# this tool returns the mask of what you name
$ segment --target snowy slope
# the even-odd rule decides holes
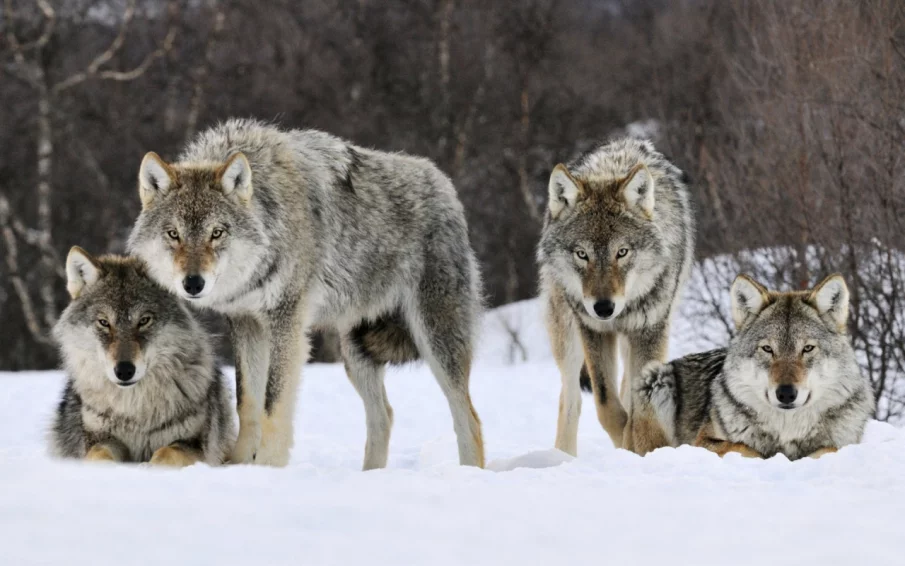
[[[700,449],[662,449],[645,458],[614,449],[596,421],[592,401],[586,397],[579,440],[580,457],[574,460],[552,449],[560,382],[546,343],[537,303],[531,300],[488,313],[471,391],[483,424],[490,470],[457,467],[455,440],[446,403],[426,368],[419,365],[388,371],[387,388],[396,418],[388,470],[360,473],[365,431],[362,405],[339,365],[310,365],[305,368],[296,424],[296,445],[290,466],[282,470],[240,466],[216,469],[200,466],[178,471],[51,461],[44,454],[43,433],[63,382],[56,372],[0,374],[0,564],[375,564],[747,564],[905,564],[905,430],[872,422],[865,443],[815,461],[747,460],[731,454],[722,460]],[[527,363],[510,364],[502,316],[521,327],[520,337],[530,355]],[[691,329],[675,326],[672,354],[688,352]]]

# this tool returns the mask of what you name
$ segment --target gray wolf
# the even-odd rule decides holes
[[[54,328],[68,377],[50,434],[51,452],[60,457],[184,466],[201,461],[215,466],[225,461],[236,435],[230,396],[216,367],[208,337],[184,303],[150,279],[143,264],[138,259],[111,255],[94,258],[79,247],[73,247],[66,261],[67,287],[72,299]]]
[[[651,360],[665,361],[670,320],[693,259],[695,226],[684,173],[658,153],[649,141],[625,138],[595,148],[568,165],[556,165],[549,180],[549,203],[538,251],[542,300],[545,308],[545,320],[562,381],[555,447],[575,456],[577,452],[577,430],[581,404],[579,375],[586,374],[591,382],[599,421],[617,447],[631,448],[634,436],[646,434],[644,430],[635,430],[631,417],[631,380]],[[620,340],[624,373],[620,398],[616,395],[617,344]]]
[[[875,399],[868,379],[860,371],[846,328],[849,308],[849,293],[842,276],[832,275],[809,291],[790,292],[771,291],[744,275],[738,276],[731,289],[733,315],[738,331],[727,348],[693,355],[664,364],[654,364],[646,368],[635,389],[636,404],[650,420],[649,429],[660,427],[662,435],[658,443],[636,448],[642,454],[657,447],[689,444],[705,447],[717,453],[738,452],[746,456],[767,458],[782,453],[792,461],[806,456],[816,457],[861,440],[866,423],[875,411]]]
[[[348,376],[364,403],[367,427],[364,469],[385,467],[393,415],[384,386],[385,365],[422,358],[427,362],[449,402],[461,464],[483,466],[483,446],[480,422],[469,395],[469,374],[481,305],[478,267],[470,246],[463,208],[449,179],[426,159],[365,149],[315,130],[284,130],[252,120],[231,120],[200,134],[172,165],[150,152],[142,162],[138,181],[142,210],[129,240],[129,249],[148,263],[152,277],[194,306],[225,314],[230,325],[236,358],[240,433],[231,461],[286,465],[293,440],[292,420],[298,379],[308,352],[307,332],[313,328],[336,328]]]

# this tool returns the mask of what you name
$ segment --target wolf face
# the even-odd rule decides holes
[[[102,383],[93,383],[94,387],[102,386],[104,378],[121,388],[135,387],[154,367],[156,361],[170,358],[172,353],[186,349],[180,343],[195,336],[193,319],[175,297],[148,278],[143,264],[135,259],[113,256],[93,257],[79,247],[73,247],[66,260],[67,287],[72,299],[54,329],[65,363],[82,371],[72,372],[82,379],[98,379]]]
[[[541,247],[542,253],[558,268],[551,270],[574,303],[581,303],[588,316],[598,320],[609,320],[617,318],[629,302],[648,293],[665,265],[663,256],[666,252],[660,232],[654,224],[654,179],[645,165],[638,163],[625,177],[612,179],[582,179],[573,175],[561,164],[554,169],[549,182],[549,211]]]
[[[259,216],[253,213],[251,167],[244,155],[236,152],[223,164],[210,163],[169,165],[152,152],[146,155],[140,168],[139,183],[142,211],[128,242],[130,251],[145,260],[154,278],[179,296],[206,306],[241,289],[261,261],[269,242]]]
[[[840,275],[830,276],[810,291],[782,293],[768,290],[748,277],[740,275],[731,287],[732,310],[738,332],[727,353],[727,376],[732,376],[728,384],[740,399],[757,407],[767,406],[778,411],[788,411],[845,397],[849,388],[846,381],[860,376],[846,328],[850,295],[844,281]]]

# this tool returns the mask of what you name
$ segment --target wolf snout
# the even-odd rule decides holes
[[[195,296],[199,294],[203,291],[205,284],[204,278],[200,275],[188,275],[183,280],[183,289],[190,295]]]
[[[594,312],[601,318],[605,319],[610,318],[613,314],[615,310],[615,304],[612,300],[608,299],[603,299],[595,302],[593,306]]]
[[[783,407],[792,405],[795,401],[798,395],[798,392],[795,386],[788,384],[778,385],[776,389],[776,397]]]
[[[115,376],[122,382],[129,382],[135,375],[136,371],[136,367],[132,362],[124,361],[116,362],[114,369]]]

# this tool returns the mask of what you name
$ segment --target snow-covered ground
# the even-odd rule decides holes
[[[864,443],[816,461],[748,460],[732,454],[723,459],[698,448],[662,449],[644,458],[613,448],[596,420],[591,399],[585,398],[577,460],[552,450],[560,380],[550,356],[536,302],[524,302],[489,313],[472,379],[472,396],[484,426],[488,471],[456,466],[455,439],[446,403],[426,368],[419,365],[388,371],[387,386],[396,417],[388,470],[360,473],[365,431],[363,406],[338,365],[307,365],[296,420],[296,444],[291,463],[285,470],[238,466],[215,469],[200,465],[179,471],[52,461],[44,453],[43,434],[61,388],[62,375],[56,372],[0,374],[0,564],[14,566],[29,564],[215,564],[397,564],[543,564],[850,565],[905,565],[905,430],[872,422]],[[519,327],[529,360],[511,364],[503,319]],[[692,349],[694,329],[676,324],[671,354],[680,355]]]

